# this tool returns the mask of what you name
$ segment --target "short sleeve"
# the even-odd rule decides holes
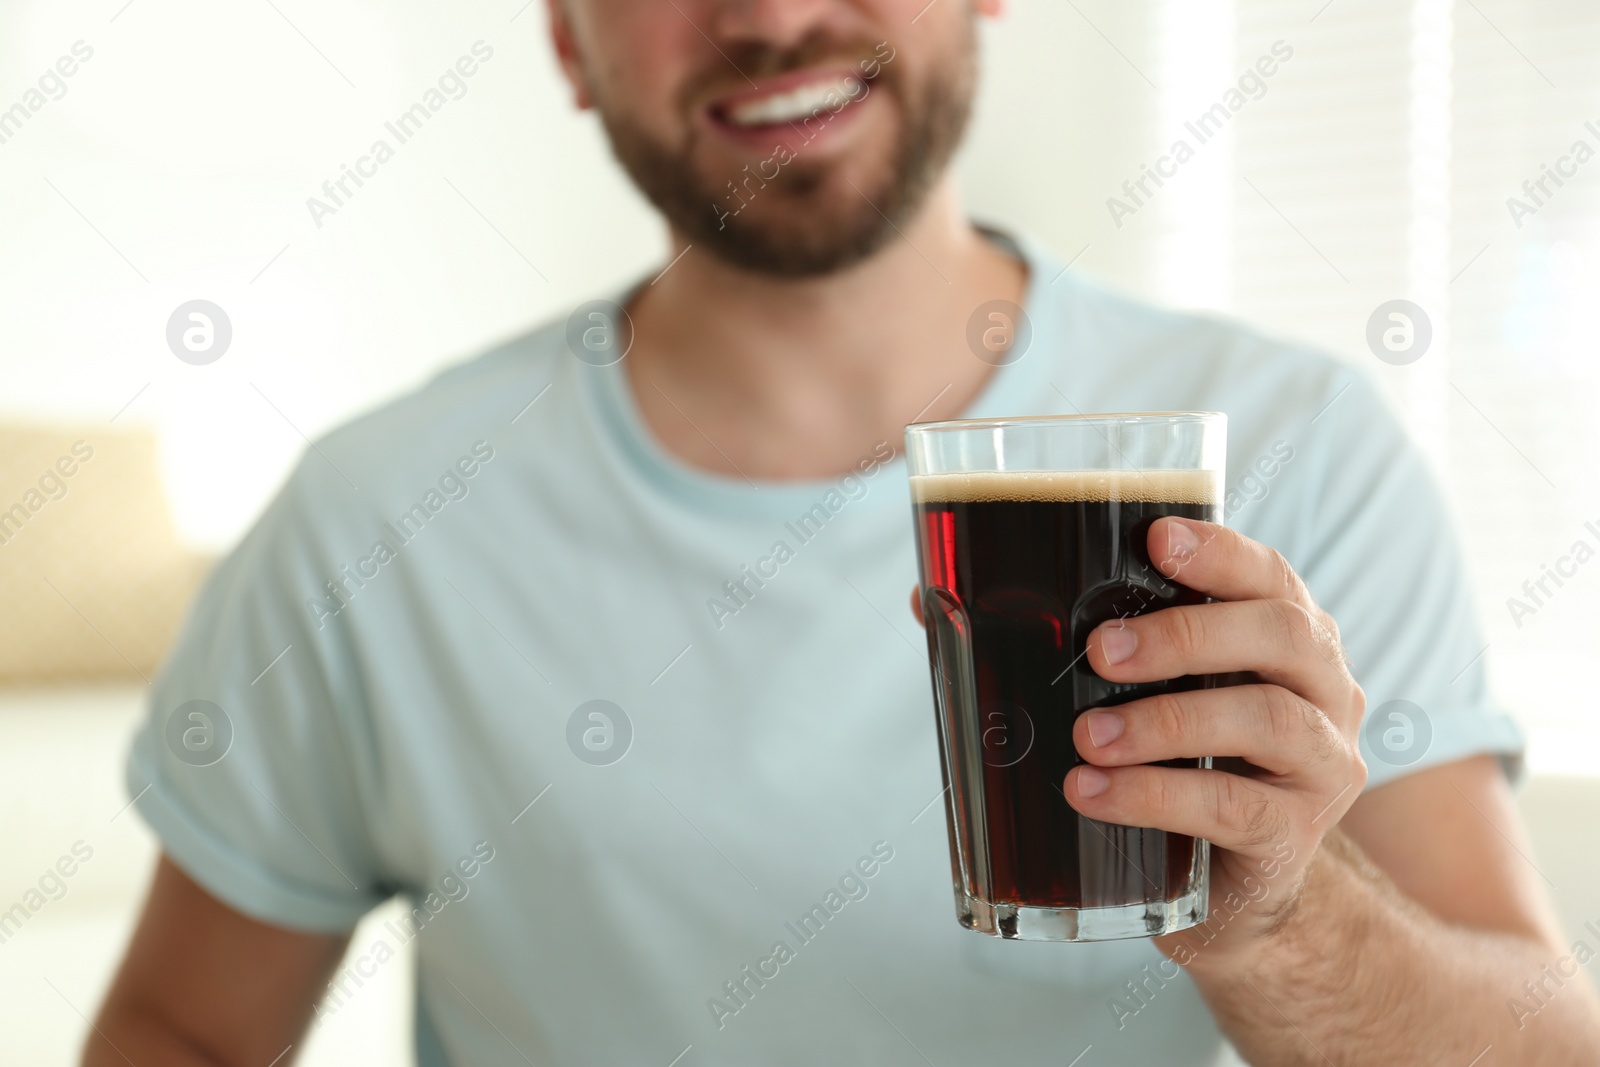
[[[350,656],[341,646],[343,628],[320,617],[314,604],[330,595],[326,583],[340,575],[330,553],[319,552],[309,517],[335,509],[334,487],[318,488],[303,464],[249,534],[207,581],[153,687],[148,718],[135,737],[126,767],[129,792],[170,858],[208,891],[234,908],[261,921],[308,930],[336,932],[351,929],[363,914],[388,896],[361,800],[370,773],[372,744],[351,685]]]
[[[1453,521],[1430,467],[1374,384],[1362,374],[1347,371],[1335,382],[1322,412],[1303,433],[1310,461],[1309,492],[1302,498],[1300,524],[1305,536],[1293,561],[1316,599],[1337,622],[1352,670],[1368,701],[1360,748],[1369,769],[1368,789],[1421,769],[1480,754],[1497,754],[1510,780],[1521,781],[1524,739],[1517,725],[1496,704],[1488,688],[1485,665],[1487,646],[1479,625]]]

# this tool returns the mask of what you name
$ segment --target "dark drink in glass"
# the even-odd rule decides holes
[[[1087,636],[1102,622],[1205,599],[1159,573],[1146,553],[1149,525],[1165,514],[1221,522],[1223,417],[1198,414],[929,424],[908,429],[923,601],[939,727],[957,914],[963,925],[1002,937],[1045,940],[1088,940],[1155,935],[1195,925],[1206,913],[1207,843],[1164,831],[1101,823],[1075,813],[1061,793],[1066,772],[1081,762],[1072,739],[1073,723],[1085,711],[1159,693],[1210,685],[1210,678],[1186,677],[1152,684],[1116,685],[1098,678],[1084,654]],[[1160,464],[1128,469],[1134,454]],[[1209,766],[1209,759],[1171,762],[1171,766]]]

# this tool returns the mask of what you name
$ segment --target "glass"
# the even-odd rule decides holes
[[[1159,935],[1196,925],[1207,911],[1209,843],[1179,834],[1103,823],[1077,814],[1061,793],[1067,771],[1082,762],[1072,740],[1073,723],[1086,710],[1216,684],[1213,677],[1189,676],[1152,684],[1111,684],[1093,673],[1084,654],[1088,634],[1103,622],[1208,599],[1166,578],[1152,564],[1145,545],[1150,524],[1165,514],[1222,522],[1227,416],[1198,412],[981,420],[912,424],[906,431],[924,613],[930,654],[958,920],[966,927],[1006,939],[1088,941]],[[1209,758],[1166,761],[1165,766],[1211,766]]]

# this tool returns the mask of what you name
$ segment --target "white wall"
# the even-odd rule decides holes
[[[594,123],[569,108],[545,48],[542,2],[512,20],[516,5],[337,4],[278,3],[241,5],[172,0],[89,5],[11,3],[0,9],[0,107],[19,99],[28,82],[80,39],[94,49],[59,100],[50,102],[0,149],[0,192],[9,222],[0,228],[1,412],[106,421],[138,394],[119,421],[160,426],[181,528],[191,537],[220,547],[238,535],[310,436],[589,292],[621,282],[647,267],[661,245],[660,228],[612,166]],[[479,39],[494,53],[451,101],[334,215],[314,224],[305,202],[350,164]],[[164,342],[165,321],[178,304],[208,298],[227,311],[236,332],[230,351],[214,365],[193,368],[176,360]]]

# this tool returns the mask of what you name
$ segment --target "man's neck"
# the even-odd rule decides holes
[[[754,480],[823,478],[847,472],[884,440],[898,451],[905,422],[958,416],[985,385],[994,368],[967,347],[967,323],[976,307],[993,299],[1023,302],[1027,269],[980,234],[962,215],[953,187],[948,182],[933,193],[923,211],[881,250],[853,268],[820,278],[791,280],[744,271],[692,246],[657,282],[641,291],[630,310],[636,331],[635,346],[623,366],[650,433],[666,450],[692,466]],[[674,256],[687,247],[675,236]]]

